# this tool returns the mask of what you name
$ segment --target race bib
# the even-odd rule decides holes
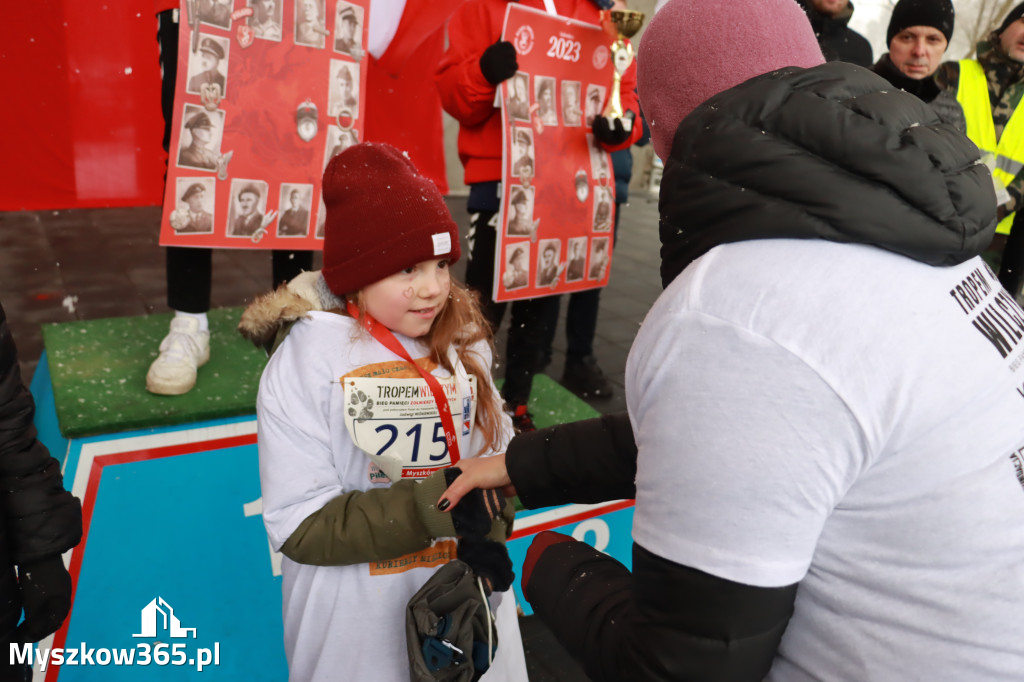
[[[398,379],[394,378],[347,377],[343,380],[345,395],[345,423],[354,444],[368,455],[377,468],[392,481],[404,478],[422,478],[452,463],[434,397],[426,381],[421,378]],[[476,377],[469,376],[470,395],[461,395],[454,377],[437,378],[448,401],[458,437],[469,436],[475,418],[476,396]]]

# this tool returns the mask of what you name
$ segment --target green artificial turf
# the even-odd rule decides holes
[[[243,339],[235,330],[242,309],[232,308],[210,311],[211,351],[209,363],[200,368],[196,387],[182,396],[157,396],[145,390],[145,376],[168,329],[170,314],[105,319],[44,325],[43,332],[61,435],[67,438],[167,426],[254,414],[259,378],[266,363],[265,354]],[[535,376],[529,406],[537,428],[599,416],[593,408],[543,373]]]
[[[178,396],[160,396],[149,393],[144,386],[149,364],[157,357],[159,344],[168,331],[171,314],[104,319],[44,325],[43,334],[61,433],[68,438],[210,420],[254,413],[259,378],[266,361],[265,354],[240,336],[235,329],[241,314],[240,307],[210,311],[211,349],[209,362],[199,369],[197,385],[189,393]]]

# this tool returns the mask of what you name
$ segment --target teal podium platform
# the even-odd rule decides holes
[[[22,655],[33,657],[34,680],[44,682],[203,680],[250,682],[280,682],[287,679],[281,615],[281,556],[271,550],[263,525],[254,408],[236,416],[196,420],[194,414],[182,414],[178,424],[167,424],[166,410],[159,417],[160,424],[101,433],[79,435],[62,427],[55,399],[65,388],[49,369],[55,358],[48,345],[30,386],[37,405],[36,427],[52,455],[62,462],[65,485],[83,502],[84,540],[64,557],[75,585],[71,613],[59,631]],[[552,528],[586,541],[630,565],[632,500],[598,505],[571,505],[517,513],[515,533],[508,546],[518,575],[533,534]],[[537,376],[531,408],[540,426],[597,416],[590,407],[544,375]],[[97,364],[78,348],[78,360],[60,355],[61,374],[77,377],[75,363]],[[513,590],[524,613],[531,613],[517,580]],[[102,403],[105,393],[99,391],[80,397]],[[143,376],[151,356],[135,358]],[[203,371],[228,371],[207,365]]]

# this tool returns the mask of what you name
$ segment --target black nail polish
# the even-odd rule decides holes
[[[448,509],[450,505],[450,501],[445,498],[438,503],[437,507],[440,511],[444,511]]]

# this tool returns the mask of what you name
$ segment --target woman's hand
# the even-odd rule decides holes
[[[452,483],[438,501],[437,509],[441,511],[449,511],[454,508],[463,497],[474,489],[493,489],[500,488],[504,496],[511,497],[515,495],[516,491],[508,475],[505,463],[505,453],[490,457],[479,457],[464,459],[460,459],[456,466],[463,472]]]

